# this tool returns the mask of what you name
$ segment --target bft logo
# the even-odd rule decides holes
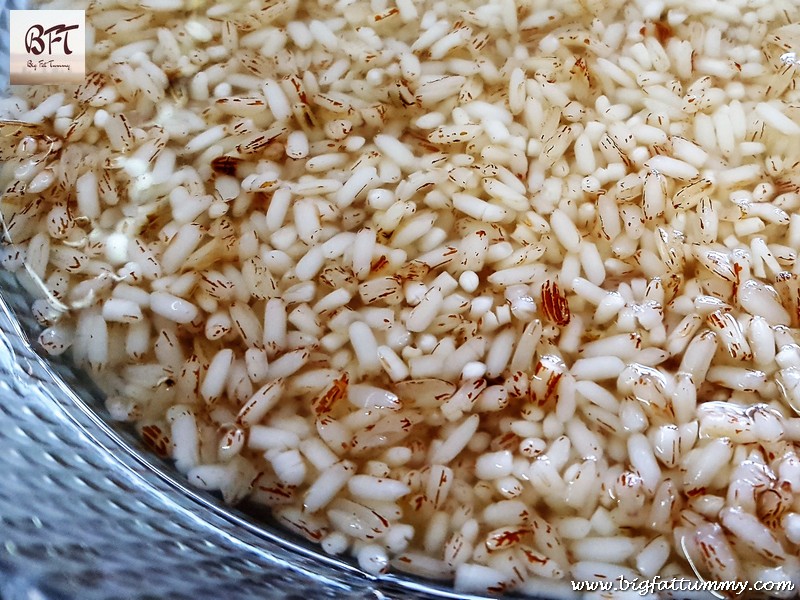
[[[74,52],[69,47],[68,33],[73,30],[80,29],[78,24],[73,25],[59,24],[45,30],[42,25],[37,24],[30,27],[27,32],[25,38],[25,47],[28,52],[38,56],[42,54],[46,48],[49,55],[53,55],[53,45],[60,42],[61,46],[61,52],[66,55],[70,55]],[[58,45],[56,48],[58,52]]]
[[[84,81],[86,71],[85,67],[86,41],[85,10],[11,10],[10,15],[10,81],[12,85],[27,84],[80,83]]]

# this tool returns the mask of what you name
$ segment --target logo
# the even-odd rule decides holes
[[[22,84],[39,84],[82,83],[85,77],[85,53],[86,39],[85,10],[10,10],[10,81],[11,85]]]

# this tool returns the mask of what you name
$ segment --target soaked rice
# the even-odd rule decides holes
[[[88,6],[90,74],[81,86],[16,88],[0,103],[4,244],[0,261],[36,297],[31,309],[44,327],[38,343],[53,356],[66,352],[104,388],[111,417],[133,422],[145,441],[199,487],[269,506],[281,524],[333,554],[351,554],[368,574],[392,569],[453,582],[458,591],[538,591],[571,579],[672,577],[800,583],[800,337],[800,179],[800,97],[796,89],[799,7],[789,0],[560,2],[361,0],[308,4],[287,0],[186,5],[176,0],[148,0],[146,13],[129,2],[97,0]]]

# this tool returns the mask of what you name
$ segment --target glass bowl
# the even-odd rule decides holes
[[[325,555],[321,550],[270,521],[269,515],[229,508],[216,496],[189,487],[184,477],[145,448],[133,431],[107,419],[101,393],[88,377],[64,359],[43,358],[34,347],[40,327],[30,314],[30,298],[11,274],[0,269],[0,597],[4,600],[134,598],[170,599],[187,598],[292,598],[465,598],[444,586],[392,574],[377,578],[366,575],[351,563]],[[8,87],[8,10],[25,8],[25,0],[0,0],[0,90]]]
[[[170,599],[332,598],[379,599],[484,598],[455,592],[447,583],[437,583],[402,574],[368,575],[347,558],[335,558],[278,525],[262,507],[226,507],[219,496],[192,488],[171,463],[154,455],[129,426],[113,422],[105,409],[102,391],[66,357],[45,358],[35,343],[40,327],[31,314],[29,296],[11,273],[0,270],[0,600],[137,598]],[[0,0],[0,89],[7,88],[8,9],[24,7],[25,0]],[[580,595],[544,582],[535,591],[535,598],[572,598]]]

